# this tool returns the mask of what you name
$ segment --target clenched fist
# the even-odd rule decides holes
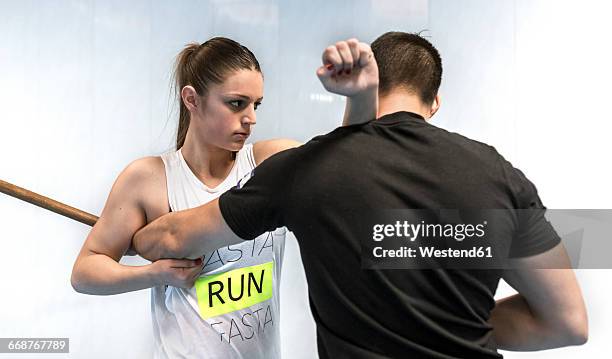
[[[322,58],[323,65],[317,69],[317,75],[326,90],[333,93],[350,97],[377,89],[379,80],[378,77],[378,68],[370,46],[353,38],[345,41],[338,42],[334,45],[327,47],[323,53]]]

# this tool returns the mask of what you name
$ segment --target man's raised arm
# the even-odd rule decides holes
[[[378,67],[370,46],[353,38],[348,40],[339,42],[326,48],[323,53],[322,60],[323,65],[317,69],[316,73],[324,88],[329,92],[347,97],[343,121],[343,126],[358,124],[366,122],[376,118],[378,107],[378,86],[379,82]]]
[[[133,244],[135,249],[143,258],[153,261],[163,258],[186,258],[195,259],[217,248],[241,242],[243,240],[232,232],[221,215],[219,204],[220,200],[216,199],[206,204],[192,209],[169,213],[160,217],[139,230],[133,237]]]

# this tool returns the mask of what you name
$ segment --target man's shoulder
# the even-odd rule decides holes
[[[359,127],[363,125],[346,126],[339,127],[326,134],[316,136],[300,146],[284,150],[273,155],[259,165],[254,172],[257,172],[259,167],[262,167],[261,172],[266,171],[270,171],[288,173],[294,172],[300,168],[311,168],[310,166],[318,162],[324,158],[331,158],[330,154],[335,153],[334,147],[338,145],[338,143],[351,137],[351,133],[356,133],[360,131]]]
[[[485,160],[496,162],[504,157],[499,153],[495,147],[482,141],[473,139],[465,135],[438,127],[436,127],[437,131],[437,137],[443,140],[441,141],[451,148],[456,151],[463,151],[457,154],[464,154],[468,153]]]
[[[438,135],[443,137],[449,141],[479,150],[497,153],[497,150],[492,146],[482,141],[471,138],[463,134],[444,129],[444,128],[433,126],[437,129]]]
[[[310,151],[320,148],[326,148],[327,146],[334,145],[338,140],[351,138],[350,137],[365,132],[369,126],[370,127],[372,121],[369,122],[346,126],[340,126],[325,134],[317,135],[300,147],[302,153]]]

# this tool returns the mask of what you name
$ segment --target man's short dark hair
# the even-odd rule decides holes
[[[436,48],[428,41],[418,34],[414,34],[402,32],[387,32],[376,39],[371,45],[373,52],[379,68],[379,91],[381,95],[387,95],[392,89],[401,88],[416,93],[424,104],[431,104],[437,94],[441,82],[442,70],[442,61]]]

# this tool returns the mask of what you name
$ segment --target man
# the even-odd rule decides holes
[[[519,259],[513,270],[388,270],[362,269],[361,230],[374,209],[405,208],[435,209],[460,208],[503,209],[515,214],[516,209],[544,209],[535,187],[491,147],[435,127],[427,122],[440,107],[440,98],[437,93],[441,81],[442,67],[439,53],[429,42],[417,35],[393,32],[381,36],[372,45],[380,75],[378,120],[342,127],[326,135],[317,137],[301,147],[283,152],[262,163],[252,178],[240,189],[233,189],[207,205],[162,217],[140,231],[134,238],[135,249],[147,259],[199,257],[209,248],[250,239],[264,232],[283,226],[293,231],[298,239],[308,283],[311,307],[317,326],[319,357],[327,358],[501,358],[496,349],[535,350],[585,343],[587,335],[586,312],[578,284],[571,269],[539,269],[552,258],[567,268],[568,260],[558,236],[543,216],[542,210],[519,216],[504,228],[509,234],[497,240],[508,244]],[[495,303],[493,297],[501,277],[520,293]]]

